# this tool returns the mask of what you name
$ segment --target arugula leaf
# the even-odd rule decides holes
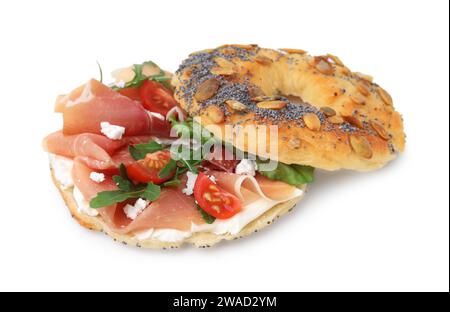
[[[210,132],[205,129],[199,124],[195,122],[192,118],[188,118],[184,121],[178,121],[173,114],[168,120],[172,123],[172,129],[176,130],[177,135],[185,134],[186,129],[188,130],[191,139],[200,139],[201,144],[204,144],[211,140],[214,140],[214,136]]]
[[[120,177],[121,177],[126,180],[130,180],[128,176],[127,170],[125,165],[122,162],[119,167],[119,169]]]
[[[135,185],[128,177],[125,166],[122,163],[120,167],[120,176],[114,176],[113,180],[117,185],[119,189],[112,191],[106,191],[98,193],[96,197],[91,200],[90,203],[91,208],[96,209],[113,205],[124,201],[130,199],[144,198],[150,201],[153,201],[159,198],[161,191],[161,187],[152,183]]]
[[[144,81],[148,80],[152,80],[158,82],[162,84],[167,88],[172,89],[172,86],[170,85],[171,77],[167,76],[164,71],[159,68],[153,61],[148,61],[141,64],[134,64],[133,69],[135,76],[133,80],[125,84],[124,88],[131,88],[135,87],[136,88],[141,86]],[[159,73],[151,76],[147,76],[143,74],[143,70],[144,66],[156,67],[159,69]],[[112,88],[116,90],[118,89],[122,89],[116,86]]]
[[[136,160],[144,159],[145,157],[148,153],[152,153],[163,150],[163,145],[155,141],[151,141],[148,143],[138,144],[134,146],[130,145],[129,147],[129,151],[133,158]]]
[[[120,190],[127,191],[132,191],[134,186],[131,181],[127,180],[120,176],[115,176],[114,175],[113,180],[119,188]]]
[[[175,178],[162,184],[165,187],[179,187],[181,185],[181,181],[177,178],[175,180]]]
[[[159,178],[164,179],[170,176],[170,175],[177,166],[177,163],[172,159],[171,158],[169,162],[159,173]]]
[[[314,171],[314,167],[299,165],[289,165],[279,162],[277,168],[272,171],[259,171],[260,174],[272,180],[277,180],[282,181],[291,185],[297,186],[303,184],[307,184],[312,183],[314,179],[313,175]],[[264,163],[258,160],[257,163]]]
[[[113,205],[124,201],[128,199],[133,199],[144,198],[150,201],[155,201],[160,196],[161,190],[160,186],[154,185],[152,182],[147,185],[141,185],[133,187],[127,190],[121,189],[113,191],[106,191],[98,193],[97,196],[90,201],[90,208],[96,209]]]
[[[196,167],[197,166],[203,161],[199,160],[190,160],[180,159],[180,161],[187,169],[189,171],[194,172],[192,173],[198,174],[198,171]]]
[[[181,181],[179,179],[179,175],[187,171],[187,168],[183,168],[177,167],[176,172],[174,176],[171,180],[167,181],[161,185],[165,186],[163,187],[178,187],[181,185]]]
[[[106,191],[98,193],[97,196],[90,201],[90,207],[94,209],[96,209],[113,205],[117,203],[122,202],[130,198],[134,198],[134,197],[129,191],[128,193],[124,191],[120,190],[115,190],[117,191]]]
[[[202,217],[207,224],[211,224],[215,222],[216,218],[210,215],[205,211],[197,204],[196,205],[198,210],[201,214]]]
[[[143,190],[142,194],[140,194],[139,198],[144,198],[150,201],[154,201],[160,197],[161,191],[161,187],[152,183],[148,183],[147,187]]]

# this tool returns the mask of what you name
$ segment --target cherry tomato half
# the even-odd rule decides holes
[[[118,92],[123,95],[133,100],[138,101],[140,102],[141,100],[140,92],[140,88],[135,87],[131,87],[129,88],[119,89]]]
[[[148,154],[145,159],[139,160],[127,166],[127,172],[130,178],[136,182],[145,183],[153,182],[155,184],[160,184],[172,179],[175,174],[176,169],[173,169],[171,173],[165,178],[161,178],[159,175],[161,171],[169,162],[171,158],[169,151],[159,151],[154,153]]]
[[[194,197],[201,208],[210,215],[218,219],[227,219],[232,217],[241,211],[242,207],[241,201],[234,195],[220,188],[204,173],[199,173],[194,188]]]
[[[142,85],[140,89],[140,97],[142,101],[143,105],[147,110],[161,114],[165,116],[168,112],[172,108],[177,105],[177,103],[173,96],[172,92],[161,84],[155,81],[147,80]]]

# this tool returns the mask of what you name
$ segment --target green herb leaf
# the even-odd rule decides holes
[[[148,61],[141,64],[137,64],[133,65],[133,69],[135,76],[133,80],[125,84],[124,88],[137,88],[141,86],[144,81],[148,80],[152,80],[160,83],[167,87],[167,88],[172,89],[172,86],[170,85],[171,77],[167,76],[164,71],[159,68],[153,61]],[[158,67],[159,73],[155,75],[151,76],[147,76],[143,74],[143,70],[144,66]],[[117,87],[113,87],[113,89],[122,89]]]
[[[141,197],[146,199],[150,201],[154,201],[159,198],[159,197],[161,193],[161,187],[150,182],[140,195],[139,197],[141,198]]]
[[[112,191],[106,191],[98,193],[96,197],[91,200],[90,204],[91,208],[96,209],[113,205],[124,201],[130,199],[144,198],[150,201],[155,201],[160,195],[161,191],[161,187],[152,183],[135,185],[128,177],[127,175],[125,166],[122,164],[120,167],[120,176],[114,176],[113,180],[117,185],[119,189]]]
[[[131,181],[129,180],[131,179],[129,179],[126,167],[122,162],[119,167],[120,178],[121,176],[123,179]]]
[[[134,146],[130,145],[129,147],[129,151],[133,158],[136,160],[144,159],[148,153],[152,153],[163,150],[163,145],[158,143],[155,141],[150,141],[152,142],[142,144],[138,144]]]
[[[173,115],[168,119],[172,124],[172,129],[175,130],[178,135],[184,134],[188,131],[191,139],[195,138],[200,140],[203,145],[214,138],[212,134],[197,123],[191,118],[188,118],[182,122],[175,119],[177,118]]]
[[[177,178],[176,180],[175,178],[162,184],[165,187],[179,187],[181,185],[181,181]]]
[[[200,212],[202,217],[207,224],[211,224],[215,222],[216,218],[212,216],[205,211],[197,204],[196,203],[198,211]]]
[[[177,163],[172,159],[171,158],[169,162],[159,173],[159,178],[163,179],[168,178],[177,166]]]
[[[130,193],[124,191],[118,190],[116,191],[106,191],[98,193],[97,196],[90,201],[90,207],[94,209],[102,208],[105,207],[113,205],[124,201],[130,198],[133,198]]]
[[[203,161],[194,160],[190,160],[180,159],[180,161],[187,169],[187,170],[192,172],[193,173],[198,174],[198,170],[197,170],[196,166],[201,165],[199,164]]]
[[[295,165],[287,165],[283,163],[279,163],[276,169],[272,171],[259,171],[260,174],[272,180],[277,180],[282,181],[291,185],[297,186],[303,184],[308,184],[313,182],[314,178],[314,168],[309,166]],[[257,161],[259,163],[263,163],[265,162]]]
[[[119,176],[115,176],[114,175],[113,180],[119,188],[120,190],[127,191],[133,191],[135,186],[134,186],[132,182]]]

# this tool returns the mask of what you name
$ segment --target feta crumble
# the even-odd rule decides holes
[[[149,116],[157,118],[163,121],[167,120],[166,119],[166,117],[161,114],[153,112],[146,110],[148,111],[146,111]]]
[[[105,181],[105,175],[103,173],[91,172],[90,175],[90,179],[95,182],[97,183],[101,183]]]
[[[256,172],[256,162],[252,160],[247,159],[243,159],[237,166],[235,172],[237,174],[241,174],[246,175],[255,176]]]
[[[101,122],[100,127],[101,125],[101,131],[104,135],[110,139],[115,140],[121,140],[125,132],[125,128],[120,126],[113,125],[108,122]]]
[[[124,80],[120,80],[120,81],[115,82],[115,86],[119,88],[124,88],[126,86],[126,82]]]
[[[135,203],[134,205],[127,204],[123,209],[127,217],[132,220],[135,220],[140,213],[149,205],[149,201],[139,198]]]
[[[189,171],[187,173],[187,177],[188,179],[186,183],[186,189],[185,187],[182,191],[182,193],[189,196],[193,194],[194,193],[193,191],[198,175]]]

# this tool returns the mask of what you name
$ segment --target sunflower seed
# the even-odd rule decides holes
[[[302,55],[307,53],[307,51],[301,49],[297,49],[283,48],[284,49],[280,49],[280,50],[285,52],[289,54],[300,54]]]
[[[350,99],[355,103],[359,105],[365,105],[366,103],[366,101],[364,97],[358,94],[352,94],[351,96],[350,94]]]
[[[213,60],[221,67],[224,68],[231,68],[235,67],[235,64],[232,62],[221,57],[218,57]]]
[[[328,118],[328,121],[333,124],[341,124],[345,121],[344,120],[342,117],[338,116],[333,116]]]
[[[273,95],[275,96],[270,96],[260,95],[262,96],[257,96],[252,98],[252,101],[257,102],[275,101],[278,101],[282,99],[282,97],[281,96]]]
[[[223,122],[224,118],[224,114],[222,110],[217,106],[215,105],[210,105],[212,106],[208,106],[206,110],[206,114],[210,119],[212,122],[217,124]]]
[[[352,134],[349,138],[350,143],[351,147],[355,153],[364,158],[369,159],[373,157],[373,153],[372,148],[369,142],[364,136],[356,135]]]
[[[369,96],[370,94],[370,89],[368,84],[363,80],[359,82],[358,82],[356,86],[358,90],[361,94],[365,96]]]
[[[363,123],[356,117],[351,115],[349,116],[343,116],[344,121],[345,121],[354,126],[358,128],[363,129],[364,127]]]
[[[268,57],[261,55],[259,55],[255,58],[255,62],[259,63],[257,64],[268,66],[266,65],[270,65],[274,62],[269,58]]]
[[[274,101],[264,101],[257,103],[257,105],[259,108],[266,109],[278,110],[283,108],[286,107],[287,103],[283,101],[279,101],[278,100]]]
[[[234,110],[239,111],[243,111],[247,109],[247,106],[244,104],[238,101],[234,100],[228,100],[224,102],[228,105],[227,106]]]
[[[371,126],[380,137],[385,140],[389,140],[390,138],[389,134],[388,133],[380,122],[376,121],[372,120],[374,121],[370,121],[370,124]]]
[[[334,116],[336,115],[336,111],[332,108],[330,107],[324,106],[319,109],[324,113],[325,116],[330,117]]]
[[[320,130],[321,124],[319,117],[316,114],[312,113],[308,113],[303,116],[303,118],[305,125],[311,130],[316,131]]]
[[[381,98],[386,104],[391,106],[393,105],[393,101],[391,95],[386,91],[380,87],[379,89],[378,87],[378,92]]]
[[[198,86],[197,90],[194,97],[198,102],[202,102],[207,100],[214,96],[217,92],[220,86],[220,82],[215,78],[211,78],[209,79],[208,79]]]
[[[232,68],[215,67],[211,69],[211,73],[215,75],[230,76],[234,74],[235,74],[235,72],[233,68]]]
[[[334,73],[334,69],[326,60],[320,59],[315,66],[316,69],[323,74],[328,75],[330,75]]]
[[[336,56],[331,54],[327,54],[326,56],[327,58],[332,60],[334,63],[335,64],[339,66],[344,66],[343,62],[341,61],[339,57]]]

